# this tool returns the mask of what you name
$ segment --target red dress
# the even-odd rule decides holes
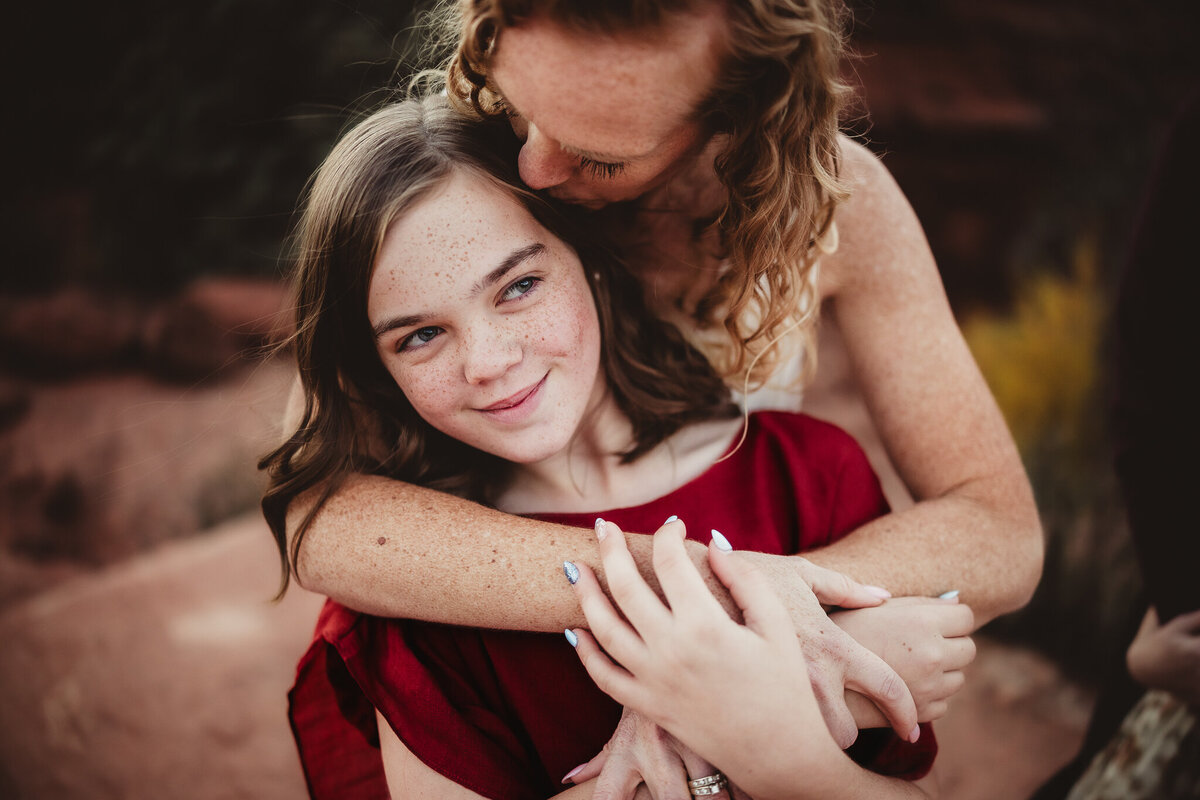
[[[563,635],[476,629],[362,615],[329,600],[320,616],[313,643],[300,662],[296,684],[289,695],[290,719],[313,798],[387,798],[374,713],[378,708],[410,751],[437,772],[486,797],[504,800],[544,798],[562,791],[561,776],[598,753],[616,727],[621,708],[595,687]],[[737,452],[679,489],[644,505],[599,513],[626,531],[654,531],[668,516],[678,513],[696,539],[707,542],[709,529],[719,528],[737,548],[787,555],[827,544],[888,511],[879,483],[861,449],[848,434],[831,425],[800,414],[763,412],[751,415],[747,439]],[[914,779],[928,772],[937,750],[931,730],[925,725],[918,745],[909,745],[887,730],[863,731],[850,753],[857,761],[881,773]],[[591,527],[597,514],[538,514],[541,519],[579,527]]]

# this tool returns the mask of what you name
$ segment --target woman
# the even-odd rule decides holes
[[[506,510],[576,524],[599,508],[625,523],[652,524],[677,502],[722,523],[752,517],[757,523],[745,541],[769,552],[789,552],[830,541],[887,508],[865,458],[844,433],[799,414],[755,414],[737,442],[742,423],[720,378],[668,323],[644,319],[640,287],[614,260],[518,184],[512,165],[516,141],[505,123],[469,121],[434,98],[385,108],[353,129],[316,174],[299,231],[297,353],[308,401],[296,434],[264,461],[273,479],[263,505],[282,544],[284,511],[294,497],[357,469],[445,489]],[[292,721],[314,797],[382,793],[378,739],[391,785],[409,796],[540,797],[574,761],[591,755],[611,733],[621,711],[598,692],[558,638],[362,616],[332,602],[323,613],[316,641],[301,664],[292,698]],[[873,628],[916,649],[939,648],[951,664],[936,699],[953,691],[971,654],[969,610],[956,604],[925,600],[944,624],[938,632],[897,631],[890,608]],[[927,732],[915,749],[888,735],[863,742],[859,756],[880,769],[916,777],[928,768],[933,744]],[[353,436],[364,425],[377,434],[369,444]],[[742,506],[734,512],[721,495],[737,496]],[[700,777],[709,767],[685,753]]]
[[[928,596],[959,588],[981,623],[1025,603],[1037,582],[1041,555],[1040,528],[1032,495],[1011,439],[955,325],[924,237],[900,191],[874,156],[837,133],[840,6],[833,2],[486,2],[459,3],[458,47],[448,69],[448,94],[486,114],[506,114],[525,141],[517,162],[527,184],[586,207],[606,206],[596,223],[620,234],[657,312],[681,324],[737,388],[757,386],[772,366],[771,341],[794,325],[810,340],[818,307],[839,327],[883,442],[918,502],[809,555],[818,564],[899,594]],[[573,558],[598,566],[594,542],[585,531],[534,525],[384,478],[355,474],[337,488],[316,518],[309,502],[297,502],[289,528],[294,570],[305,586],[372,613],[505,628],[559,629],[583,623],[578,607],[545,566]],[[797,558],[763,566],[769,580],[789,601],[819,702],[840,743],[854,735],[842,688],[857,688],[874,699],[903,730],[909,720],[893,676],[848,640],[828,641],[829,623],[800,598],[794,578],[809,582],[825,604],[866,604],[861,588]],[[796,374],[813,365],[810,347],[803,357],[786,358],[781,373]],[[647,543],[631,539],[635,559],[648,571]],[[698,545],[691,558],[704,564]]]

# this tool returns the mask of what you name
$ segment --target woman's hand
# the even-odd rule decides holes
[[[1127,663],[1131,676],[1145,687],[1167,690],[1193,707],[1200,708],[1200,610],[1177,616],[1164,625],[1160,625],[1155,609],[1151,607],[1144,618],[1139,630],[1127,652]]]
[[[670,607],[664,605],[641,577],[616,526],[598,520],[597,533],[610,591],[625,617],[618,614],[585,564],[580,566],[575,587],[593,634],[585,630],[572,631],[583,663],[600,688],[626,706],[638,710],[726,772],[730,779],[751,796],[779,796],[808,768],[830,767],[843,757],[825,729],[789,615],[753,565],[710,544],[710,562],[714,572],[727,587],[744,616],[745,626],[733,622],[708,590],[684,550],[682,522],[669,522],[654,536],[654,568]]]
[[[969,635],[974,628],[974,618],[970,608],[954,599],[905,597],[893,599],[875,608],[834,612],[829,617],[857,641],[887,662],[906,683],[916,704],[919,722],[930,722],[943,716],[948,708],[948,699],[960,689],[964,682],[963,669],[974,660],[976,649]],[[859,728],[887,726],[887,719],[874,706],[864,702],[869,716],[854,715]]]
[[[738,559],[753,563],[785,601],[795,634],[799,639],[814,693],[826,724],[838,745],[844,749],[855,741],[859,726],[845,699],[847,689],[865,696],[884,713],[884,725],[890,725],[901,738],[912,741],[919,732],[916,705],[905,682],[889,664],[830,621],[821,604],[825,602],[846,606],[879,605],[878,594],[871,603],[850,601],[861,596],[865,588],[839,573],[813,564],[798,556],[781,557],[741,551]],[[814,594],[817,585],[821,586],[822,593]]]
[[[594,789],[593,800],[628,800],[637,796],[639,785],[644,784],[644,791],[655,800],[691,800],[687,780],[715,774],[715,768],[668,732],[638,712],[626,708],[612,737],[597,756],[569,773],[563,783],[580,783],[598,776]],[[716,800],[729,800],[730,795],[724,791],[712,796]]]

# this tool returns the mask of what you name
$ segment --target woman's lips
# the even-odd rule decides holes
[[[530,415],[537,407],[541,389],[544,385],[549,373],[533,385],[509,397],[478,410],[491,418],[502,422],[511,423],[522,421]]]

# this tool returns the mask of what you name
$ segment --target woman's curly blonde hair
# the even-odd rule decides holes
[[[839,79],[845,9],[840,0],[727,0],[728,49],[718,80],[700,113],[710,132],[726,134],[727,144],[715,161],[716,172],[728,191],[727,202],[714,221],[730,266],[692,312],[700,330],[723,326],[728,335],[707,348],[716,369],[728,377],[744,375],[747,388],[762,385],[779,360],[771,345],[788,332],[799,331],[807,374],[815,364],[814,332],[818,303],[814,269],[817,245],[831,230],[834,208],[848,194],[839,179],[838,117],[850,89]],[[501,31],[532,17],[549,20],[577,31],[610,35],[665,26],[673,15],[699,12],[723,0],[445,0],[431,20],[454,45],[443,75],[447,93],[459,107],[487,116],[503,113],[503,104],[488,83],[488,63]]]

